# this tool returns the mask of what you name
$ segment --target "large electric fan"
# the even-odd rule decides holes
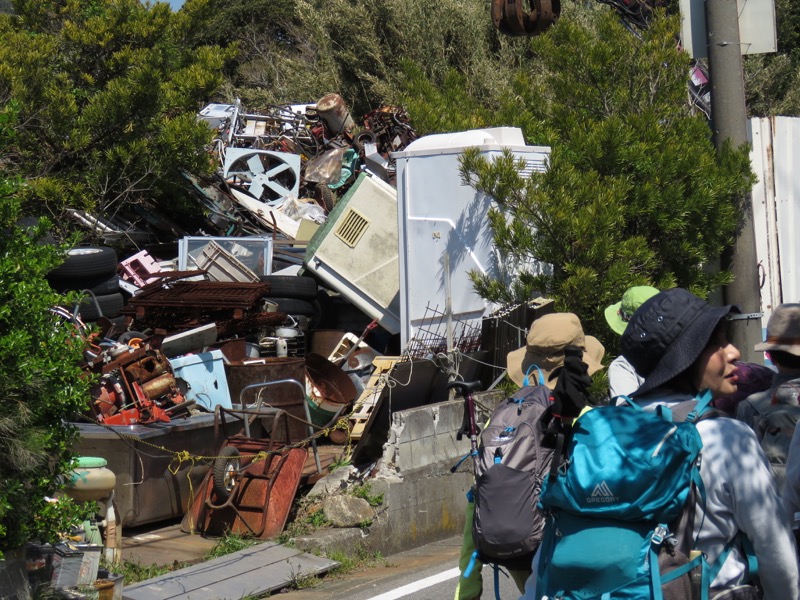
[[[228,148],[225,154],[223,176],[228,184],[243,189],[257,199],[268,202],[284,198],[291,195],[297,197],[299,191],[301,160],[299,155],[287,153],[245,148]]]

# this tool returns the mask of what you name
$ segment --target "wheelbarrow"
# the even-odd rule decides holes
[[[224,408],[217,405],[215,415],[215,435],[219,441],[217,454],[195,500],[184,518],[183,530],[219,535],[229,532],[265,539],[276,537],[282,532],[299,486],[308,453],[307,445],[313,447],[317,472],[321,472],[314,436],[316,427],[310,422],[263,402],[259,396],[255,404],[249,406],[240,403],[241,408]],[[308,427],[309,438],[290,444],[290,419],[302,421]],[[246,386],[243,390],[281,384],[296,384],[305,396],[305,388],[295,380],[280,380]],[[337,421],[338,415],[331,419],[331,425]]]

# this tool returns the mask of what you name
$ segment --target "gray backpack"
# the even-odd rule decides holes
[[[772,405],[759,416],[757,422],[757,436],[763,449],[769,460],[778,489],[782,492],[785,480],[786,463],[793,434],[800,417],[800,406],[780,404],[782,405]]]
[[[514,570],[530,569],[532,558],[542,539],[545,519],[537,507],[542,483],[549,471],[554,449],[543,446],[544,429],[540,421],[549,413],[551,391],[544,385],[522,387],[515,395],[499,404],[494,410],[486,427],[480,435],[476,465],[477,473],[474,491],[475,513],[473,527],[473,537],[478,558],[481,562],[505,567]]]

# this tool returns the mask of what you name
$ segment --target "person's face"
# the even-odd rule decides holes
[[[740,357],[740,353],[736,347],[731,344],[727,337],[727,323],[723,320],[717,327],[709,342],[694,365],[694,382],[697,390],[710,389],[714,398],[728,396],[736,393],[738,384],[737,370],[734,364]]]

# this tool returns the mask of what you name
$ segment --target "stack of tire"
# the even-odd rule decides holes
[[[78,306],[79,316],[85,322],[93,322],[102,317],[113,319],[119,316],[124,306],[124,299],[120,289],[117,271],[118,262],[116,253],[113,248],[102,246],[72,248],[68,253],[63,264],[48,273],[47,279],[53,289],[62,293],[73,291],[86,291],[91,292]],[[69,306],[68,310],[73,311],[75,306]]]
[[[260,281],[271,285],[267,298],[278,306],[277,311],[294,316],[304,316],[313,319],[318,313],[315,303],[318,293],[318,287],[316,282],[312,277],[288,275],[264,275],[260,277]]]

